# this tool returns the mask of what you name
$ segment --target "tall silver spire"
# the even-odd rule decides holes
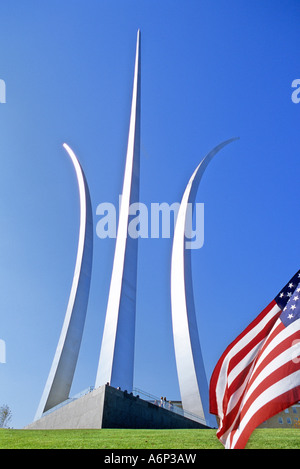
[[[104,328],[99,362],[95,386],[97,387],[108,382],[113,386],[131,391],[133,386],[135,328],[138,239],[127,237],[129,217],[129,205],[139,202],[140,144],[140,50],[141,34],[138,30],[137,37],[130,124],[122,195],[112,274]]]

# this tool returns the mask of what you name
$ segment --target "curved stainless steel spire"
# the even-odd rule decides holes
[[[132,390],[133,382],[134,347],[135,331],[136,286],[137,278],[137,256],[138,240],[127,236],[128,231],[129,205],[139,201],[140,154],[140,31],[138,31],[137,38],[132,99],[128,142],[124,178],[118,228],[113,266],[102,341],[101,349],[95,387],[100,386],[108,382],[113,386],[119,386],[123,389]]]
[[[208,164],[216,153],[236,138],[224,142],[217,146],[205,156],[195,170],[188,183],[181,202],[175,226],[172,251],[171,270],[171,301],[173,334],[177,371],[182,402],[183,409],[198,415],[205,420],[208,426],[213,426],[212,419],[209,413],[209,404],[208,385],[203,362],[199,338],[195,311],[191,267],[191,251],[185,248],[185,235],[188,203],[194,204],[196,195],[200,181]]]
[[[61,332],[56,351],[50,371],[35,418],[36,421],[45,412],[68,398],[75,370],[81,342],[86,315],[90,285],[92,264],[93,242],[92,210],[89,191],[85,176],[80,164],[71,148],[66,144],[63,145],[71,159],[75,169],[78,183],[80,200],[80,222],[78,248],[74,274],[69,300]]]
[[[133,383],[134,355],[136,300],[137,266],[137,258],[138,240],[127,236],[128,231],[129,211],[130,205],[139,201],[140,146],[140,31],[138,31],[137,37],[134,76],[132,100],[127,151],[121,203],[112,274],[105,321],[100,355],[95,387],[100,386],[108,382],[113,386],[132,391]]]

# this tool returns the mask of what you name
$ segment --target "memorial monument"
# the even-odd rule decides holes
[[[185,248],[186,216],[188,203],[194,204],[197,189],[206,167],[215,154],[234,139],[223,142],[212,150],[198,165],[188,183],[180,205],[174,233],[171,267],[171,299],[173,332],[176,362],[183,410],[182,416],[133,395],[133,385],[138,239],[127,236],[131,204],[139,202],[140,161],[140,76],[141,34],[138,30],[136,48],[132,98],[127,150],[116,244],[102,342],[95,385],[73,398],[69,396],[79,351],[85,321],[91,277],[93,246],[93,226],[90,196],[87,181],[77,157],[68,145],[63,144],[76,170],[80,199],[80,220],[78,249],[73,281],[68,305],[57,348],[41,400],[33,423],[25,428],[133,428],[203,428],[216,425],[208,411],[208,386],[202,357],[195,312],[191,267],[191,251]]]

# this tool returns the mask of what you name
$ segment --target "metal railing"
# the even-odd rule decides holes
[[[140,397],[140,398],[160,407],[194,421],[206,426],[207,425],[205,420],[199,416],[193,413],[187,411],[177,405],[173,402],[164,400],[164,398],[160,398],[142,390],[140,388],[134,387],[133,390],[133,394]]]
[[[137,396],[143,400],[177,414],[206,426],[207,425],[205,420],[199,416],[193,413],[187,411],[178,406],[175,402],[167,401],[163,398],[159,398],[134,386],[132,395]],[[94,390],[94,386],[91,386],[78,393],[59,404],[54,407],[43,413],[43,416],[47,415],[58,409],[83,396],[89,393]]]
[[[43,413],[42,416],[43,417],[66,405],[89,393],[94,390],[94,386],[91,386],[80,392],[60,403],[48,410]]]

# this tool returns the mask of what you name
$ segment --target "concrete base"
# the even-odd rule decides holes
[[[209,428],[200,423],[141,399],[138,397],[106,385],[104,385],[75,400],[48,413],[38,420],[25,427],[25,429],[90,429],[113,428],[143,428],[148,429],[195,428]]]

